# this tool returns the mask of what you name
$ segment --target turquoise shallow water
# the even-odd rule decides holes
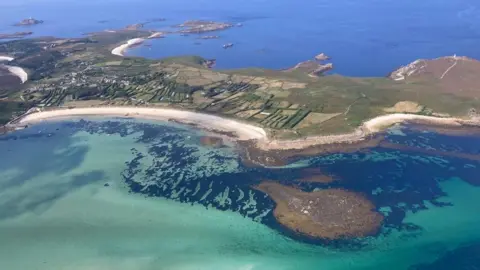
[[[388,218],[380,235],[352,243],[344,242],[331,245],[310,244],[295,236],[283,234],[271,217],[272,201],[262,194],[249,189],[251,184],[268,177],[286,184],[294,184],[298,168],[275,169],[251,169],[243,167],[232,147],[215,149],[199,145],[200,132],[171,124],[113,119],[97,120],[41,124],[0,138],[0,236],[0,269],[173,269],[240,269],[244,270],[297,269],[393,269],[423,269],[417,264],[426,264],[425,269],[475,269],[479,262],[480,218],[478,214],[480,193],[478,185],[478,162],[381,148],[350,154],[338,154],[302,160],[299,164],[318,167],[341,177],[342,181],[333,185],[365,193]],[[480,139],[473,137],[452,137],[402,130],[388,135],[392,142],[432,149],[447,149],[475,153],[480,151]],[[300,186],[305,190],[328,187],[311,184]],[[428,266],[437,260],[442,260],[440,266]]]

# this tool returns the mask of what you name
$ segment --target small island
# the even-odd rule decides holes
[[[34,18],[30,17],[31,18],[24,19],[21,21],[13,25],[16,26],[31,26],[41,24],[45,22],[42,20],[38,20]]]
[[[29,36],[33,34],[34,33],[29,31],[27,32],[17,32],[9,34],[1,34],[0,32],[0,39],[12,39],[25,38],[23,37]]]
[[[196,20],[190,20],[192,21],[187,21],[182,24],[176,26],[182,28],[184,28],[178,32],[187,34],[194,33],[198,33],[196,34],[207,32],[218,31],[227,29],[233,27],[233,25],[228,23],[210,21]]]
[[[383,222],[384,217],[375,210],[375,206],[361,194],[340,189],[328,189],[311,192],[306,192],[271,181],[265,181],[254,188],[268,195],[275,201],[276,205],[274,215],[278,222],[287,228],[293,231],[307,236],[314,239],[332,240],[348,238],[364,237],[376,234],[379,230]]]

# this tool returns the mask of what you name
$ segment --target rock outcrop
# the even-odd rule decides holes
[[[40,24],[44,23],[44,21],[35,19],[31,17],[27,19],[25,19],[15,24],[15,26],[28,26]]]

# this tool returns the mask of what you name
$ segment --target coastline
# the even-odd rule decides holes
[[[125,43],[119,46],[114,48],[111,52],[114,56],[115,55],[123,57],[126,51],[130,48],[134,46],[142,44],[145,40],[144,38],[135,38],[127,41],[127,43]]]
[[[28,79],[28,74],[24,69],[20,67],[14,66],[3,65],[3,67],[7,69],[8,71],[16,76],[20,79],[22,84],[26,82]]]
[[[263,128],[239,121],[209,114],[169,108],[129,107],[98,107],[60,108],[45,111],[31,110],[13,122],[16,124],[30,124],[48,120],[62,119],[66,118],[86,116],[120,116],[167,121],[176,121],[180,123],[192,125],[209,130],[236,133],[239,141],[255,141],[255,146],[261,150],[267,151],[272,150],[300,150],[315,146],[338,144],[351,144],[357,142],[363,141],[383,131],[389,127],[396,124],[408,122],[412,122],[429,125],[436,125],[452,127],[473,126],[480,126],[480,119],[474,120],[466,120],[458,118],[442,118],[429,116],[410,114],[389,114],[376,117],[365,122],[353,132],[349,133],[334,135],[321,135],[289,140],[285,140],[271,139]]]
[[[88,108],[58,109],[52,110],[31,112],[26,114],[15,121],[15,125],[27,125],[49,120],[68,119],[73,117],[92,116],[108,116],[129,117],[165,121],[174,121],[186,124],[191,124],[215,133],[226,132],[231,132],[235,133],[240,141],[245,140],[263,140],[267,138],[267,134],[262,128],[247,124],[237,121],[212,115],[193,112],[175,109],[136,107],[92,107]]]
[[[18,77],[21,80],[22,84],[26,82],[28,79],[28,74],[23,68],[15,66],[4,65],[0,65],[0,66],[5,68],[11,73]],[[7,56],[0,56],[0,62],[10,62],[14,60],[15,58]]]
[[[143,43],[148,39],[152,39],[161,38],[165,35],[161,32],[154,32],[149,36],[145,38],[136,38],[128,40],[127,42],[121,45],[114,48],[111,52],[114,55],[124,57],[127,50],[132,47],[137,46]]]
[[[320,145],[349,144],[361,142],[375,135],[396,124],[408,122],[414,122],[429,125],[437,125],[453,127],[461,127],[465,125],[476,126],[480,126],[480,120],[466,120],[458,118],[444,118],[412,114],[397,113],[393,114],[390,114],[378,116],[365,122],[353,132],[349,133],[334,135],[329,135],[311,136],[299,139],[289,140],[265,140],[262,142],[257,142],[256,146],[262,150],[266,151],[271,150],[300,150]]]

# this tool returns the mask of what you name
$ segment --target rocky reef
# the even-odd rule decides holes
[[[219,137],[208,136],[204,136],[200,138],[200,143],[204,146],[221,147],[225,144],[223,144],[223,139]]]
[[[28,31],[26,32],[17,32],[9,34],[0,34],[0,39],[12,39],[23,38],[25,37],[33,34],[33,32]]]
[[[379,230],[383,222],[384,217],[375,210],[375,206],[361,194],[341,189],[328,189],[311,192],[305,192],[295,188],[286,186],[275,182],[265,181],[254,188],[265,193],[275,201],[276,205],[274,215],[278,222],[287,228],[295,232],[315,239],[332,240],[350,238],[363,237],[376,234]]]
[[[336,180],[330,175],[325,174],[318,168],[307,168],[302,170],[301,175],[302,173],[302,178],[301,178],[297,180],[301,182],[314,183],[319,183],[326,184],[334,182]]]

